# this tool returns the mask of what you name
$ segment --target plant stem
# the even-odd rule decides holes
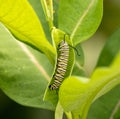
[[[53,26],[53,1],[51,0],[41,0],[41,2],[45,15],[47,20],[49,24],[50,30]]]
[[[56,107],[55,114],[55,119],[62,119],[63,115],[63,109],[59,102],[58,103]]]
[[[71,112],[65,112],[67,119],[72,119],[72,115]]]

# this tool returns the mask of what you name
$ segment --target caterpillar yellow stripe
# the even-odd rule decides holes
[[[57,55],[58,53],[56,68],[54,76],[53,74],[54,81],[50,86],[49,84],[49,89],[52,90],[58,89],[62,82],[64,78],[67,68],[69,55],[69,47],[68,43],[64,40],[63,40],[59,43],[58,48]]]

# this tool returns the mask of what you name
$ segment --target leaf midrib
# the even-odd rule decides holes
[[[94,4],[94,1],[96,0],[91,0],[91,2],[87,8],[85,10],[76,23],[75,27],[74,27],[70,37],[71,37],[72,40],[77,30],[82,23],[82,22],[89,11]]]
[[[47,73],[43,67],[37,60],[35,57],[24,44],[18,41],[17,42],[17,43],[25,53],[30,59],[31,61],[38,69],[43,75],[48,82],[50,79],[50,77]]]

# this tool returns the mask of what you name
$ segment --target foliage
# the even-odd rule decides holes
[[[119,49],[120,43],[120,29],[116,32],[109,38],[104,47],[101,53],[97,64],[95,68],[90,77],[87,77],[83,69],[84,61],[84,54],[79,44],[89,38],[94,34],[98,27],[102,18],[103,10],[103,0],[86,0],[86,3],[82,0],[60,0],[60,2],[56,3],[49,0],[41,0],[39,8],[39,12],[33,9],[31,5],[31,1],[20,0],[14,1],[16,0],[6,1],[0,0],[0,40],[0,63],[0,87],[6,95],[18,103],[28,106],[42,108],[46,109],[55,110],[55,119],[61,119],[64,111],[68,119],[80,119],[93,118],[90,111],[88,118],[87,115],[90,108],[91,104],[100,99],[102,95],[104,95],[120,83],[120,47]],[[52,74],[54,74],[56,66],[57,51],[57,47],[62,39],[63,40],[65,35],[67,36],[65,39],[68,44],[74,48],[71,48],[69,55],[69,59],[68,66],[66,72],[65,78],[59,89],[51,91],[48,87],[51,82],[53,82]],[[114,105],[110,107],[111,111],[118,101],[115,101]],[[111,112],[107,112],[107,117],[111,117]],[[16,40],[19,40],[30,45],[28,46]],[[53,9],[53,3],[55,3],[55,12],[55,16]],[[80,55],[75,54],[75,47]],[[46,17],[48,24],[44,22]],[[91,109],[94,110],[94,107]],[[12,37],[11,32],[13,35]]]

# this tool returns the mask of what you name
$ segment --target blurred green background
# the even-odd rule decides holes
[[[85,66],[86,72],[89,76],[92,71],[95,65],[98,58],[100,52],[103,47],[106,40],[113,32],[119,28],[120,28],[120,0],[104,0],[104,13],[102,21],[100,26],[94,36],[89,39],[89,40],[82,43],[82,46],[84,50],[85,56]],[[16,103],[10,99],[0,90],[0,119],[54,119],[54,112],[47,110],[39,109],[28,107],[22,106]],[[39,9],[40,5],[38,4],[39,0],[29,0],[30,2],[36,10],[37,13],[39,17],[42,16],[38,13],[40,12]],[[47,22],[43,20],[44,24],[45,23]]]

